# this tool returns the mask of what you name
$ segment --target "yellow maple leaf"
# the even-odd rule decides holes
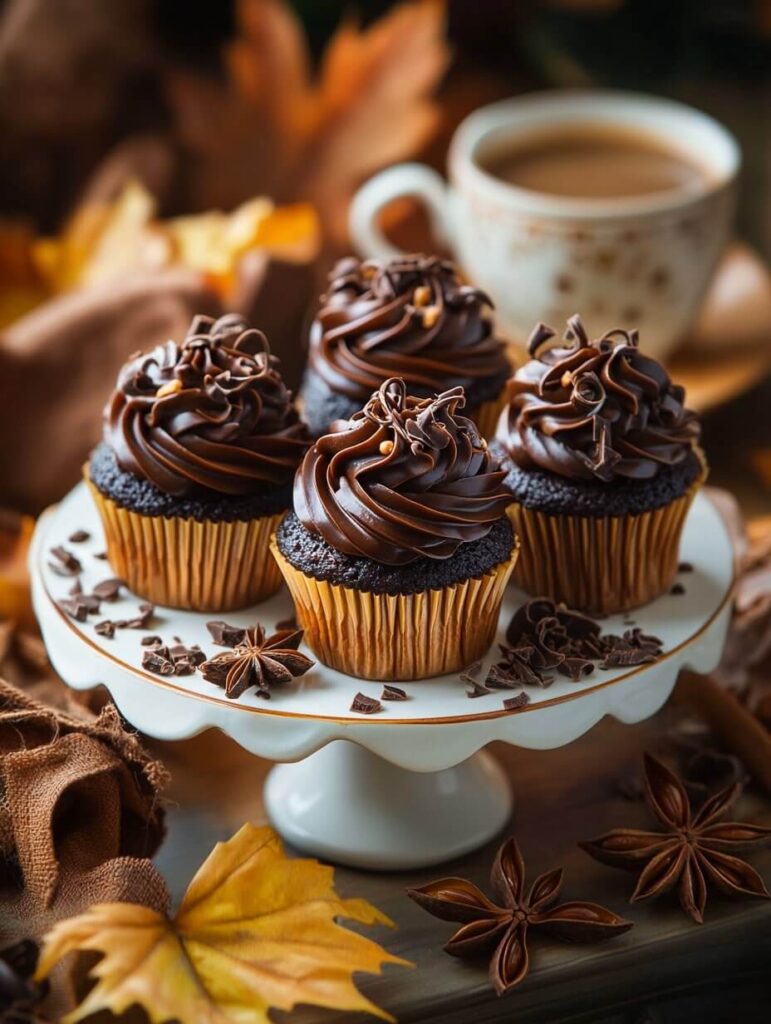
[[[334,890],[333,869],[311,860],[288,859],[273,829],[246,824],[228,842],[217,844],[192,881],[173,920],[143,906],[126,903],[103,904],[55,926],[45,940],[36,977],[43,979],[68,952],[89,950],[104,954],[90,972],[97,982],[80,1006],[65,1018],[64,1024],[81,1020],[103,1009],[119,1014],[135,1003],[143,1006],[153,1024],[174,1020],[187,1024],[269,1024],[268,1009],[290,1010],[299,1002],[340,1010],[365,1011],[390,1022],[394,1019],[362,995],[352,982],[353,972],[380,973],[384,963],[413,966],[375,943],[335,923],[337,916],[369,925],[393,923],[364,899],[341,899]]]

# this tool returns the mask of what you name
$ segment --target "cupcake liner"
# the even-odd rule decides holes
[[[95,487],[86,474],[86,479],[103,523],[109,562],[113,570],[135,594],[155,604],[198,611],[230,611],[258,603],[277,591],[281,584],[281,575],[269,551],[270,539],[285,513],[280,513],[248,521],[216,522],[177,517],[149,516],[128,510],[106,497]]]
[[[635,515],[600,518],[564,514],[551,515],[512,502],[507,511],[521,542],[521,554],[513,578],[515,583],[532,595],[545,596],[586,612],[608,614],[629,610],[649,602],[669,589],[677,572],[681,534],[689,508],[700,485],[700,480],[682,496],[661,508]]]
[[[505,385],[499,395],[468,411],[467,415],[475,422],[481,435],[489,440],[493,438],[500,415],[507,402],[507,391]]]
[[[479,577],[440,589],[395,596],[362,591],[315,579],[292,566],[282,554],[273,538],[271,548],[295,603],[299,625],[305,630],[305,641],[324,664],[357,678],[390,681],[415,680],[458,671],[484,655],[494,640],[501,601],[518,553],[516,547],[510,558]]]

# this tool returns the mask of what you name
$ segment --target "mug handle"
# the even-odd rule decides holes
[[[404,163],[378,173],[363,185],[353,198],[349,213],[349,229],[354,245],[363,258],[402,256],[404,251],[393,245],[385,236],[377,225],[378,214],[392,200],[403,197],[414,197],[420,199],[427,208],[433,233],[439,242],[452,249],[449,201],[449,189],[443,178],[433,169],[419,163]]]

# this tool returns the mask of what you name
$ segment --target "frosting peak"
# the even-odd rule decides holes
[[[679,463],[691,453],[701,433],[695,414],[684,406],[684,388],[673,384],[662,365],[641,353],[637,331],[611,330],[598,339],[590,340],[578,315],[569,319],[562,346],[553,346],[554,330],[538,323],[527,345],[532,359],[520,368],[509,383],[509,403],[499,422],[496,437],[519,467],[545,470],[576,479],[597,479],[608,482],[618,478],[643,479],[654,477],[662,467]]]
[[[449,558],[462,543],[483,538],[502,515],[511,498],[502,486],[503,475],[473,422],[457,412],[466,403],[462,388],[451,389],[429,400],[409,396],[403,379],[393,378],[385,381],[353,419],[339,422],[309,450],[295,479],[294,495],[296,515],[308,530],[317,534],[338,551],[392,565],[406,564],[420,557]]]
[[[363,403],[384,379],[396,374],[405,380],[410,390],[431,393],[452,386],[467,386],[498,377],[501,384],[510,371],[502,343],[495,337],[489,310],[491,302],[483,291],[461,283],[453,263],[434,257],[414,255],[362,262],[351,257],[339,261],[330,275],[329,286],[310,332],[309,364],[331,389]]]
[[[170,340],[147,354],[137,353],[121,370],[115,390],[105,409],[104,438],[114,451],[120,468],[148,480],[165,493],[181,497],[200,487],[224,494],[245,495],[266,484],[288,483],[308,446],[306,431],[293,406],[292,398],[277,369],[278,360],[270,354],[264,333],[250,326],[236,313],[216,319],[204,316],[195,317],[182,345]]]

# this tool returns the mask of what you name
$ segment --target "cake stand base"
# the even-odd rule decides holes
[[[481,751],[457,766],[436,772],[418,773],[397,767],[360,746],[345,740],[334,741],[298,763],[275,766],[269,774],[263,798],[271,822],[289,844],[301,851],[340,864],[366,869],[399,870],[430,866],[468,853],[495,836],[509,820],[514,805],[510,787],[501,769],[490,755]]]

